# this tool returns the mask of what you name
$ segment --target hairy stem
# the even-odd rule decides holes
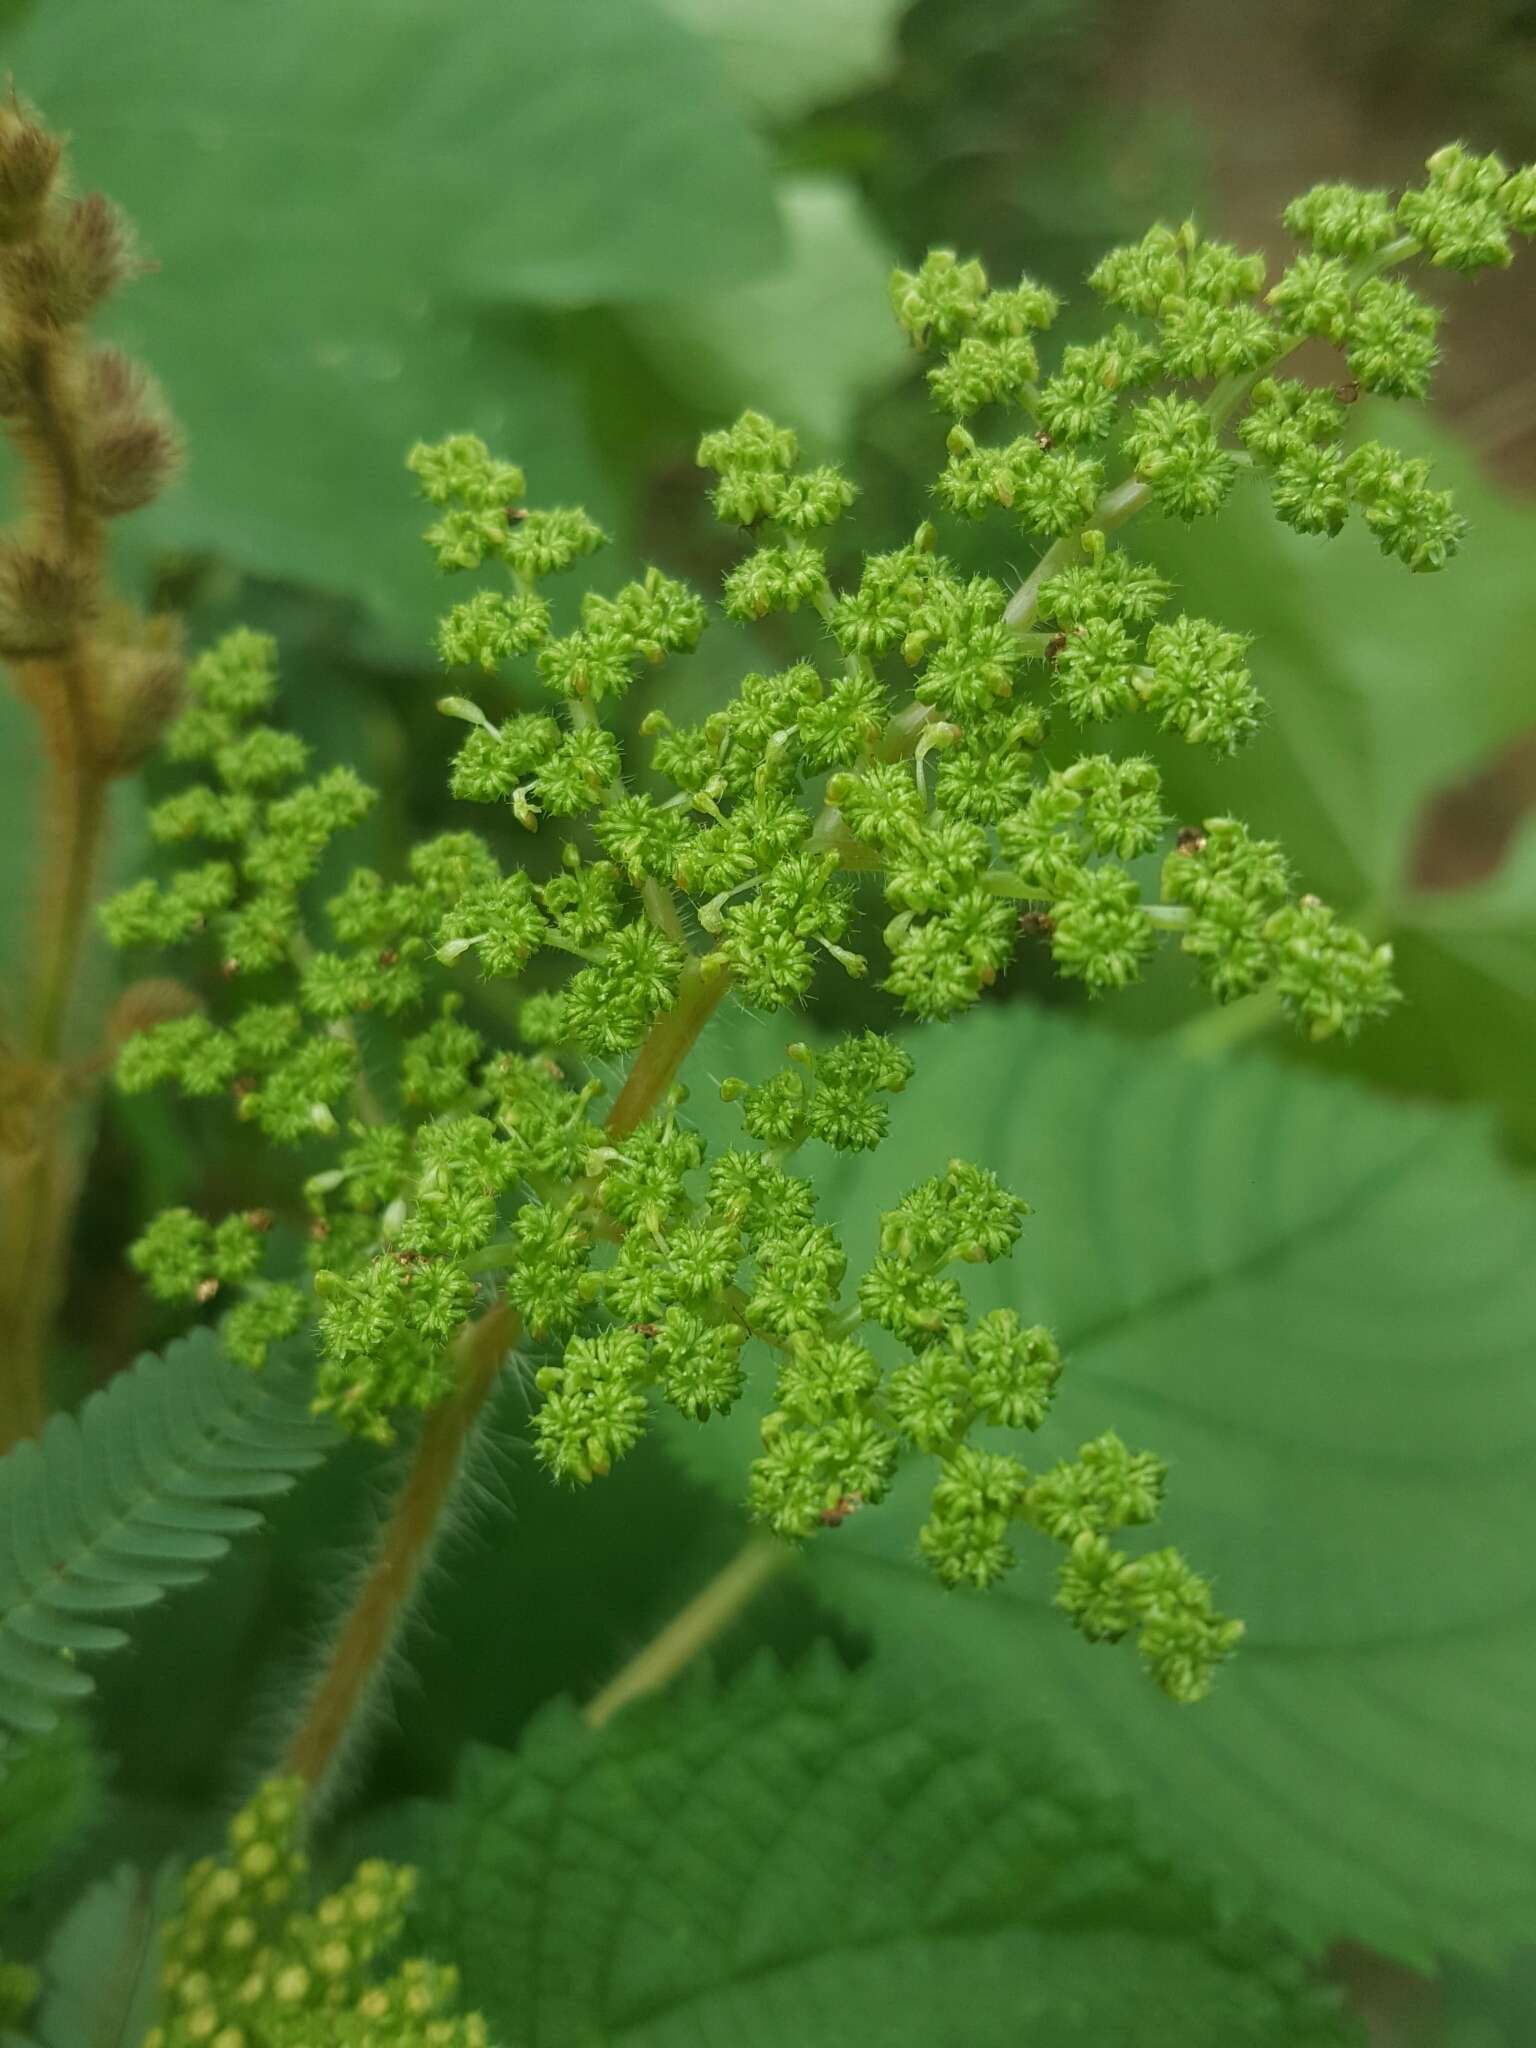
[[[107,787],[94,728],[90,670],[80,624],[57,653],[14,661],[18,692],[37,714],[46,760],[40,840],[42,868],[32,929],[22,945],[29,972],[26,1031],[9,1090],[21,1110],[0,1138],[0,1323],[8,1341],[0,1382],[0,1452],[37,1431],[46,1417],[46,1338],[60,1288],[76,1189],[67,1091],[61,1065],[107,813]],[[99,520],[88,504],[64,393],[74,341],[67,333],[32,339],[20,358],[25,404],[11,431],[25,468],[35,531],[75,571],[83,591],[99,578],[102,545]]]
[[[456,1391],[425,1422],[410,1467],[361,1588],[336,1637],[320,1679],[287,1752],[286,1767],[315,1789],[324,1781],[346,1745],[383,1670],[434,1549],[463,1472],[474,1429],[521,1328],[513,1309],[501,1302],[464,1328],[459,1337],[460,1377]],[[706,979],[697,962],[689,961],[673,1008],[655,1021],[604,1124],[611,1137],[627,1136],[659,1103],[729,984],[727,974]]]
[[[690,960],[681,977],[678,996],[672,1009],[656,1020],[636,1057],[635,1062],[604,1124],[610,1136],[625,1137],[650,1113],[674,1081],[683,1062],[729,986],[728,973],[706,974],[699,960]]]
[[[37,702],[46,690],[57,710],[47,729],[50,741],[43,835],[44,863],[30,944],[34,969],[22,1083],[27,1105],[0,1157],[0,1311],[8,1345],[0,1381],[0,1451],[37,1432],[47,1415],[45,1358],[48,1332],[60,1287],[75,1193],[68,1093],[64,1086],[60,1060],[106,814],[106,787],[90,763],[84,700],[72,661],[27,663],[27,689]]]
[[[1031,625],[1037,612],[1040,588],[1077,557],[1083,533],[1091,528],[1104,533],[1115,529],[1150,502],[1151,487],[1134,477],[1109,490],[1100,498],[1084,527],[1065,535],[1051,545],[1010,600],[1004,615],[1007,624],[1022,632]]]
[[[516,1313],[505,1304],[498,1304],[464,1329],[459,1340],[460,1376],[456,1391],[424,1422],[411,1466],[372,1563],[338,1637],[287,1754],[286,1768],[314,1788],[340,1754],[386,1662],[443,1527],[444,1511],[456,1489],[480,1414],[520,1330]]]
[[[618,1711],[638,1697],[664,1688],[749,1607],[766,1585],[791,1562],[794,1554],[789,1545],[770,1537],[754,1534],[708,1584],[672,1618],[656,1636],[609,1681],[589,1703],[582,1715],[588,1726],[601,1729]]]

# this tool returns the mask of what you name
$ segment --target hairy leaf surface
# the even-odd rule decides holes
[[[825,1663],[787,1679],[763,1664],[725,1694],[632,1709],[596,1737],[565,1707],[546,1713],[517,1755],[473,1752],[452,1806],[428,1827],[423,1892],[429,1946],[462,1963],[466,1996],[504,2037],[530,2048],[680,2048],[710,2041],[836,2048],[857,2039],[892,2048],[1088,2048],[1133,2037],[1141,2048],[1301,2048],[1346,2039],[1281,1944],[1254,1930],[1220,1930],[1202,1893],[1140,1850],[1122,1817],[1082,1793],[1038,1734],[997,1740],[984,1715],[916,1710],[903,1697]]]

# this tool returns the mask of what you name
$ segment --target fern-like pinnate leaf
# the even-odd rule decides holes
[[[851,1677],[826,1659],[789,1677],[763,1664],[726,1690],[639,1704],[597,1736],[564,1706],[536,1720],[519,1753],[473,1752],[452,1806],[417,1821],[407,1851],[421,1866],[422,1945],[462,1967],[465,1999],[483,2011],[496,2038],[535,2048],[703,2048],[848,2048],[1093,2048],[1133,2039],[1139,2048],[1337,2048],[1354,2038],[1281,1940],[1258,1928],[1222,1924],[1197,1885],[1139,1849],[1124,1809],[1085,1795],[1047,1738],[1000,1732],[966,1702],[920,1706],[870,1673]]]
[[[0,1761],[13,1738],[48,1733],[62,1708],[94,1689],[80,1657],[116,1650],[128,1640],[119,1619],[201,1579],[226,1552],[232,1538],[258,1527],[262,1516],[248,1503],[280,1494],[321,1457],[332,1433],[308,1415],[302,1391],[292,1379],[247,1373],[229,1363],[210,1332],[198,1332],[157,1356],[146,1356],[86,1401],[78,1416],[56,1416],[37,1441],[21,1444],[0,1460]]]

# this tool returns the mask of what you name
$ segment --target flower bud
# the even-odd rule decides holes
[[[114,348],[92,350],[79,381],[77,400],[82,423],[84,485],[99,513],[112,517],[136,509],[155,497],[171,475],[179,456],[178,439],[154,380],[136,363]]]
[[[87,315],[124,280],[132,264],[131,230],[124,216],[103,194],[93,193],[73,202],[63,216],[55,237],[60,267],[60,278],[69,309],[57,316],[63,321],[77,321]]]
[[[0,251],[0,271],[6,290],[26,318],[54,328],[80,324],[123,279],[131,266],[131,247],[126,221],[103,195],[92,194],[73,202],[50,224],[45,235]]]
[[[56,177],[63,144],[29,117],[14,103],[0,107],[0,243],[23,241],[34,233]]]
[[[44,549],[9,543],[0,548],[0,655],[23,660],[55,654],[67,646],[76,628],[91,606],[91,582],[86,569]]]
[[[99,768],[110,777],[133,773],[154,749],[167,726],[181,708],[185,667],[175,647],[152,645],[115,647],[103,667],[97,712],[96,755]]]
[[[107,1045],[114,1055],[132,1038],[156,1025],[196,1014],[202,1007],[197,994],[180,982],[170,977],[153,977],[134,982],[121,992],[108,1015],[105,1031]]]
[[[176,435],[167,423],[147,416],[119,421],[100,434],[86,450],[88,489],[98,512],[107,517],[118,516],[141,508],[157,497],[176,470],[180,452]]]

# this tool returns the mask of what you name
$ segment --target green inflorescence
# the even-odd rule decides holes
[[[935,509],[1045,545],[1022,586],[958,568],[932,520],[835,582],[825,547],[857,492],[836,466],[804,464],[794,432],[752,411],[699,445],[716,513],[747,540],[723,584],[727,618],[796,615],[803,652],[687,724],[651,708],[626,761],[608,707],[697,643],[711,613],[700,595],[658,568],[559,617],[544,582],[588,558],[604,538],[580,508],[526,508],[524,475],[468,434],[413,450],[408,463],[435,515],[425,539],[446,572],[501,571],[446,614],[437,649],[457,681],[439,708],[463,727],[449,779],[488,824],[420,843],[396,879],[362,867],[314,901],[326,851],[373,800],[349,769],[312,774],[302,745],[273,724],[274,650],[257,634],[233,634],[197,663],[166,750],[200,777],[155,809],[154,836],[189,855],[167,882],[138,881],[103,910],[120,945],[211,944],[226,973],[221,1015],[172,1015],[124,1044],[119,1084],[226,1098],[268,1138],[309,1153],[310,1285],[270,1272],[263,1218],[161,1215],[131,1258],[162,1298],[220,1302],[228,1349],[251,1367],[312,1318],[318,1335],[317,1407],[375,1440],[454,1386],[454,1335],[500,1296],[518,1313],[535,1393],[534,1447],[557,1479],[589,1482],[638,1443],[657,1400],[699,1421],[742,1400],[759,1349],[775,1354],[776,1387],[747,1493],[759,1519],[798,1540],[878,1503],[907,1458],[937,1461],[921,1552],[946,1586],[985,1586],[1010,1567],[1020,1526],[1062,1547],[1057,1603],[1092,1640],[1135,1634],[1153,1678],[1177,1699],[1199,1698],[1239,1634],[1176,1551],[1128,1552],[1114,1537],[1155,1517],[1163,1467],[1107,1433],[1052,1468],[1029,1471],[997,1437],[1043,1426],[1062,1365],[1052,1335],[1005,1310],[973,1317],[963,1273],[1009,1253],[1026,1212],[986,1171],[958,1160],[892,1207],[862,1268],[817,1209],[816,1176],[790,1170],[801,1148],[878,1146],[911,1056],[880,1032],[792,1046],[781,1072],[723,1084],[743,1119],[741,1142],[709,1157],[675,1074],[721,996],[767,1012],[804,1004],[823,974],[873,975],[909,1018],[946,1018],[983,998],[1025,943],[1048,942],[1058,970],[1096,994],[1132,984],[1161,945],[1177,945],[1220,1003],[1266,991],[1314,1039],[1351,1033],[1395,1002],[1391,955],[1296,885],[1283,850],[1231,817],[1177,824],[1151,757],[1089,730],[1128,719],[1224,755],[1252,739],[1264,718],[1243,633],[1175,609],[1168,581],[1119,545],[1118,530],[1146,503],[1191,521],[1256,488],[1299,533],[1330,536],[1355,517],[1413,571],[1439,569],[1460,542],[1463,522],[1422,461],[1349,433],[1357,394],[1422,398],[1436,360],[1438,314],[1393,272],[1413,257],[1464,270],[1508,262],[1511,235],[1536,233],[1536,174],[1449,148],[1403,197],[1321,185],[1286,211],[1302,249],[1283,274],[1185,223],[1109,253],[1089,280],[1109,310],[1101,337],[1047,353],[1058,296],[1030,279],[994,289],[979,264],[940,250],[892,281],[892,307],[916,346],[942,352],[928,383],[950,427]],[[453,976],[519,981],[521,1046],[490,1043],[451,987]],[[363,1071],[373,1016],[401,1020],[394,1077]],[[1329,383],[1289,375],[1286,360],[1309,339],[1342,351]],[[566,834],[560,861],[530,873],[515,849],[559,820]],[[638,1060],[605,1119],[609,1062]]]
[[[193,1864],[182,1880],[179,1908],[161,1930],[163,2016],[145,2037],[144,2048],[297,2048],[318,2040],[342,2048],[487,2048],[488,2030],[479,2015],[455,2016],[456,1971],[416,1957],[385,1971],[386,1959],[399,1942],[416,1873],[374,1858],[360,1865],[345,1884],[311,1904],[304,1899],[307,1864],[302,1845],[304,1785],[297,1779],[273,1779],[264,1784],[230,1824],[225,1853]]]

